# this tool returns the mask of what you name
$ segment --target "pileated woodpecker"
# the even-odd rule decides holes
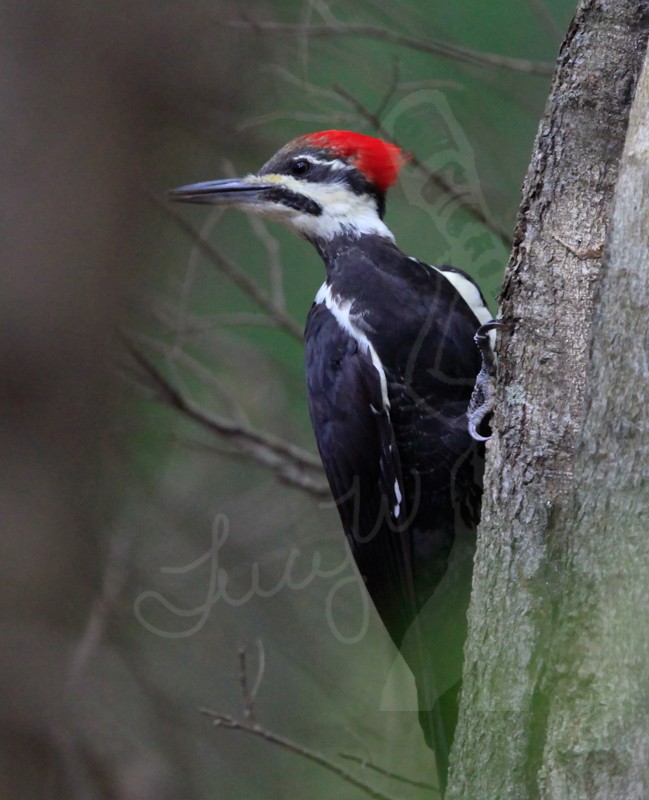
[[[442,786],[445,782],[448,751],[454,727],[475,528],[479,518],[483,457],[482,437],[470,433],[483,413],[467,413],[482,361],[473,336],[491,317],[479,288],[466,273],[449,266],[433,266],[403,254],[383,221],[386,191],[395,181],[405,158],[397,146],[350,131],[330,130],[303,136],[284,145],[256,174],[181,187],[170,192],[171,199],[191,203],[227,204],[280,221],[313,244],[324,262],[327,275],[308,316],[305,334],[309,410],[324,467],[353,555],[371,597],[394,643],[401,648],[417,680],[421,723],[429,744],[435,749]],[[446,592],[432,604],[432,596],[444,578]]]

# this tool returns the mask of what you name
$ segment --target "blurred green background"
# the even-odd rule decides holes
[[[78,248],[64,260],[81,274],[107,275],[77,318],[80,341],[98,318],[105,321],[100,347],[69,364],[70,381],[94,398],[74,427],[84,446],[57,443],[56,464],[80,463],[60,498],[87,513],[75,534],[55,547],[65,568],[51,592],[68,591],[79,618],[62,639],[73,654],[72,717],[64,722],[115,793],[102,795],[82,757],[57,756],[69,774],[86,776],[89,796],[220,798],[359,798],[362,792],[298,755],[244,733],[216,728],[198,710],[205,707],[243,719],[237,648],[246,647],[250,685],[259,678],[254,712],[261,725],[321,753],[393,798],[435,797],[434,791],[407,785],[340,757],[344,753],[420,781],[435,781],[414,711],[414,688],[362,593],[349,561],[335,510],[324,492],[298,488],[255,459],[237,436],[219,437],[174,408],[156,380],[122,343],[125,337],[186,400],[210,414],[316,454],[307,414],[300,337],[278,328],[263,309],[219,268],[219,253],[234,262],[300,328],[325,273],[313,248],[284,231],[234,213],[166,205],[164,191],[181,184],[254,171],[287,140],[318,129],[343,128],[392,137],[413,157],[388,197],[387,222],[404,251],[431,263],[453,263],[477,277],[494,311],[524,177],[558,49],[575,7],[569,0],[458,0],[454,2],[240,3],[189,1],[119,4],[81,12],[64,2],[52,19],[46,3],[37,4],[31,21],[11,20],[28,44],[25,69],[58,87],[29,107],[63,149],[49,147],[49,133],[33,147],[64,167],[52,179],[68,203],[71,171],[89,181],[61,228],[82,217],[112,222],[100,263]],[[94,233],[80,224],[65,237],[66,247],[83,248]],[[67,284],[53,278],[51,298],[81,284],[74,270]],[[91,186],[110,194],[108,211],[97,205]],[[313,486],[322,487],[323,475],[316,467],[306,471]],[[14,515],[16,536],[25,543],[25,520]],[[480,53],[516,61],[502,65],[486,63]],[[49,552],[34,533],[33,553]],[[452,45],[463,51],[443,55],[437,46]],[[69,130],[89,130],[71,145]],[[197,234],[210,241],[212,256],[198,243]],[[61,303],[61,320],[71,319],[66,301]],[[102,182],[93,159],[107,167]],[[94,548],[80,557],[78,541]],[[23,563],[12,549],[7,563]]]

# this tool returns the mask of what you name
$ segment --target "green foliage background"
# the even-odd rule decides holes
[[[216,729],[197,710],[203,706],[242,718],[236,649],[247,647],[251,683],[264,661],[255,709],[260,724],[340,762],[385,793],[402,798],[435,796],[338,759],[344,752],[420,780],[435,778],[414,714],[414,691],[373,612],[365,626],[359,584],[352,580],[337,516],[330,503],[278,481],[273,473],[241,454],[234,443],[214,436],[135,387],[116,415],[128,445],[119,457],[121,494],[108,534],[109,565],[126,575],[120,598],[112,612],[111,637],[141,692],[121,720],[135,743],[156,747],[180,777],[186,798],[358,798],[361,793],[307,760],[245,734]],[[513,232],[519,193],[551,76],[470,63],[361,35],[310,35],[228,25],[238,19],[322,26],[330,21],[371,25],[426,42],[446,42],[483,52],[545,64],[550,71],[575,6],[566,0],[520,0],[380,3],[369,0],[353,3],[183,4],[182,13],[195,14],[197,35],[186,44],[183,74],[196,75],[161,115],[161,125],[143,170],[146,184],[158,195],[176,185],[256,170],[285,140],[317,129],[348,128],[374,134],[377,122],[427,169],[454,185],[459,195],[479,207],[491,226],[478,222],[462,203],[442,192],[415,163],[406,166],[398,186],[389,194],[387,220],[403,250],[432,263],[452,263],[474,274],[494,308],[508,249],[505,240]],[[139,346],[183,393],[211,412],[239,419],[315,452],[306,409],[300,341],[260,321],[258,307],[216,268],[164,207],[153,203],[143,239],[155,238],[157,251],[148,269],[146,307],[134,311],[130,325]],[[268,264],[277,252],[287,312],[301,323],[323,278],[323,268],[310,246],[280,229],[255,226],[243,215],[200,208],[180,208],[182,216],[271,294],[274,280]]]

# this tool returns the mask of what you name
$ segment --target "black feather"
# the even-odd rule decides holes
[[[330,310],[323,301],[313,305],[306,327],[306,367],[310,412],[322,460],[356,563],[385,626],[413,670],[418,687],[421,723],[429,743],[434,741],[439,761],[447,757],[454,724],[456,685],[460,678],[475,531],[480,507],[483,449],[468,433],[466,412],[481,361],[472,339],[480,322],[456,289],[439,271],[402,254],[392,242],[377,236],[365,236],[360,240],[339,239],[317,245],[326,264]],[[380,371],[385,377],[389,407],[384,402]],[[439,711],[444,702],[451,710],[446,720]],[[435,593],[443,580],[443,592]]]

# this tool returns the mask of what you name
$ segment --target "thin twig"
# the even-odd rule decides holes
[[[418,788],[438,791],[439,786],[429,783],[415,780],[394,772],[389,771],[365,759],[355,755],[340,752],[339,757],[357,764],[363,767],[376,772],[379,774],[399,782]]]
[[[256,641],[258,653],[258,664],[257,675],[251,690],[250,693],[253,703],[261,685],[265,671],[265,650],[261,638],[257,638]]]
[[[445,79],[421,79],[423,80],[401,81],[398,88],[400,92],[408,93],[424,89],[448,89],[462,91],[466,88],[461,82],[455,80]]]
[[[331,22],[323,24],[296,24],[273,21],[260,21],[245,17],[237,20],[217,21],[218,25],[242,29],[247,29],[275,34],[284,34],[314,37],[341,36],[350,36],[377,39],[418,51],[477,65],[507,69],[523,73],[548,76],[553,74],[554,64],[509,57],[475,50],[435,39],[421,39],[375,25],[360,23]]]
[[[286,307],[283,282],[284,284],[284,279],[283,266],[280,257],[280,247],[277,238],[272,235],[265,224],[262,219],[254,215],[246,215],[253,232],[266,251],[267,262],[269,270],[272,301],[276,307],[285,312]]]
[[[316,98],[319,105],[322,105],[321,101],[339,102],[340,96],[335,90],[312,83],[296,75],[285,67],[274,64],[268,66],[267,70],[275,75],[286,83]],[[445,79],[428,79],[424,80],[400,81],[395,91],[407,93],[421,89],[446,89],[461,90],[465,88],[463,84],[455,80]],[[318,119],[331,119],[331,112],[317,114]],[[352,114],[345,114],[345,119],[352,119]]]
[[[130,536],[119,536],[115,534],[110,538],[108,557],[99,594],[93,601],[83,634],[73,653],[68,678],[68,687],[78,687],[92,657],[97,655],[109,624],[111,615],[115,610],[124,587],[129,576],[129,559],[132,542]]]
[[[187,449],[198,451],[204,451],[213,452],[233,458],[252,458],[258,463],[272,470],[278,481],[294,488],[302,490],[321,501],[331,500],[331,492],[327,481],[313,478],[302,468],[296,466],[287,461],[283,462],[273,459],[266,460],[241,449],[228,448],[223,445],[219,446],[213,443],[201,442],[184,437],[178,437],[178,441]],[[332,508],[336,504],[332,502]]]
[[[166,402],[189,418],[211,431],[236,442],[245,449],[257,460],[266,466],[292,467],[321,471],[322,467],[318,457],[287,441],[276,437],[247,425],[206,411],[200,408],[182,394],[138,348],[130,339],[124,337],[124,344],[138,365],[143,369]]]
[[[390,82],[374,114],[375,118],[380,120],[389,104],[396,92],[399,84],[400,69],[399,60],[395,57],[392,64],[392,72]]]
[[[297,122],[302,122],[323,127],[333,124],[341,128],[346,126],[349,127],[356,119],[355,115],[349,114],[337,113],[334,115],[330,112],[311,113],[287,109],[284,111],[274,111],[251,117],[237,124],[237,131],[243,131],[247,129],[262,126],[267,126],[278,121],[285,121],[289,120],[294,124]]]
[[[257,675],[252,690],[249,689],[245,646],[238,648],[238,662],[239,666],[238,679],[246,721],[241,721],[229,715],[205,708],[200,708],[199,713],[209,717],[215,726],[245,732],[277,745],[321,766],[375,800],[394,800],[356,777],[351,773],[320,753],[305,747],[264,727],[255,720],[253,712],[254,700],[262,679],[265,668],[264,648],[261,640],[257,639],[259,658]],[[403,779],[405,783],[422,788],[434,788],[427,785]],[[397,778],[401,777],[375,767],[375,771],[388,777]],[[369,766],[365,761],[357,758],[357,763]],[[341,755],[349,760],[354,760],[352,756]]]
[[[244,716],[250,724],[256,724],[254,713],[254,700],[249,691],[247,680],[246,659],[245,647],[241,646],[238,650],[239,668],[239,680],[243,703]]]
[[[370,786],[357,778],[353,774],[339,766],[318,752],[305,747],[289,739],[263,727],[259,723],[252,724],[238,720],[230,716],[202,707],[199,712],[212,719],[214,725],[232,730],[239,730],[265,740],[281,747],[323,767],[343,780],[376,800],[395,800],[389,796]]]
[[[280,247],[277,238],[272,235],[261,218],[254,214],[246,214],[246,219],[254,234],[266,251],[266,261],[268,265],[271,289],[271,302],[285,313],[286,307],[283,283],[283,267],[280,256]],[[231,161],[227,160],[224,164],[224,177],[236,178],[237,173]]]
[[[465,195],[458,191],[440,175],[432,171],[414,154],[410,154],[410,164],[419,170],[436,186],[451,197],[470,213],[474,218],[501,240],[505,247],[509,248],[511,244],[511,236],[486,214],[479,205],[468,200]],[[398,140],[385,129],[380,118],[343,87],[338,84],[335,89],[339,96],[355,109],[358,114],[368,122],[381,137],[400,147]]]
[[[244,715],[250,724],[256,724],[256,720],[254,716],[254,703],[257,692],[261,684],[265,670],[265,651],[261,639],[257,638],[256,642],[258,653],[258,664],[257,675],[251,690],[248,684],[246,653],[245,645],[240,646],[238,650],[239,670],[239,681],[244,710]]]
[[[249,421],[244,409],[230,390],[226,388],[211,370],[207,368],[197,359],[190,355],[187,351],[179,349],[170,350],[167,344],[149,336],[139,334],[137,338],[148,347],[171,361],[174,367],[181,366],[185,367],[207,387],[211,390],[210,395],[219,398],[228,408],[229,412],[236,421],[247,426]],[[132,333],[130,337],[132,341],[135,337]]]
[[[301,341],[303,340],[303,328],[268,296],[253,279],[248,276],[237,264],[222,253],[190,225],[175,209],[145,186],[146,192],[156,205],[176,221],[178,227],[191,237],[214,265],[259,306],[263,309],[277,322],[277,326]]]

